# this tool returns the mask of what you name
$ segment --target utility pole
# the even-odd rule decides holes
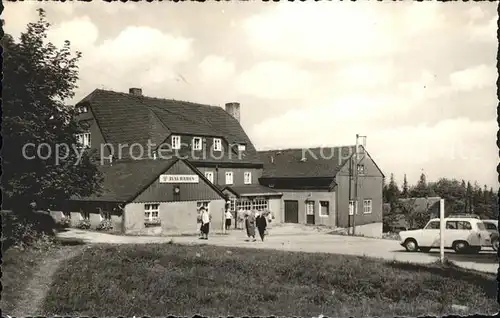
[[[359,175],[359,164],[361,160],[365,158],[364,152],[366,145],[366,136],[361,136],[358,134],[356,134],[356,142],[354,158],[354,193],[353,216],[353,223],[352,221],[353,229],[353,235],[355,235],[355,224],[356,226],[355,220],[358,208],[359,203],[358,202],[358,187],[359,179],[358,181]],[[360,146],[359,141],[360,138],[364,139],[363,140],[363,155],[362,157],[358,156],[360,155],[359,146]]]
[[[348,207],[350,208],[350,203],[352,199],[352,190],[353,174],[353,170],[352,165],[353,167],[353,161],[351,157],[349,160],[349,185],[348,189],[349,203]],[[349,214],[349,210],[348,213],[348,226],[352,224],[351,220],[351,216]],[[354,217],[354,212],[352,218],[353,219]],[[354,210],[354,205],[353,208]]]

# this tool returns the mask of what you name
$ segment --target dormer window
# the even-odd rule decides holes
[[[365,173],[365,169],[364,165],[360,164],[357,166],[357,170],[358,174],[363,175]]]
[[[181,147],[181,140],[180,136],[176,135],[173,135],[171,141],[172,149],[180,149]]]
[[[195,150],[202,150],[202,138],[198,137],[194,137],[192,141],[192,149]]]
[[[244,172],[244,184],[252,184],[252,177],[251,172]]]
[[[76,134],[76,139],[78,144],[83,147],[88,148],[92,147],[91,146],[91,134],[88,132],[84,133]]]
[[[238,144],[238,151],[241,152],[246,151],[246,145],[244,144]]]
[[[214,138],[213,143],[213,149],[216,151],[222,151],[222,142],[220,138]]]
[[[77,113],[87,113],[88,111],[88,107],[86,106],[78,106],[76,109]]]

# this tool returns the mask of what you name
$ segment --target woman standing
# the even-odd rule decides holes
[[[248,238],[250,239],[251,237],[252,241],[253,241],[257,240],[255,238],[255,225],[256,227],[255,221],[256,223],[255,212],[253,211],[248,211],[246,215],[245,224]]]
[[[210,221],[210,216],[208,212],[205,208],[202,207],[200,210],[201,214],[201,218],[202,224],[201,228],[202,234],[202,239],[208,240],[209,229]]]
[[[225,215],[225,228],[227,232],[229,230],[231,226],[231,222],[233,217],[231,211],[228,209],[227,208]]]
[[[261,214],[257,216],[256,221],[256,226],[259,232],[259,235],[262,241],[264,241],[267,225],[267,215],[265,214]]]

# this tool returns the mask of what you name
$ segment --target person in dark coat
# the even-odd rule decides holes
[[[267,226],[267,216],[264,214],[262,213],[258,215],[256,219],[256,226],[258,230],[261,240],[264,241],[265,234]]]
[[[247,236],[253,240],[251,241],[255,241],[255,229],[256,223],[255,225],[256,220],[255,217],[255,213],[254,211],[250,211],[246,214],[245,223],[247,234]]]

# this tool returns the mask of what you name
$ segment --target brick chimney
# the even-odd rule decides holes
[[[142,96],[142,89],[140,88],[129,88],[129,94],[137,96]]]
[[[232,103],[227,103],[225,104],[225,108],[226,112],[236,119],[239,123],[240,121],[240,103],[236,102],[230,102]]]

